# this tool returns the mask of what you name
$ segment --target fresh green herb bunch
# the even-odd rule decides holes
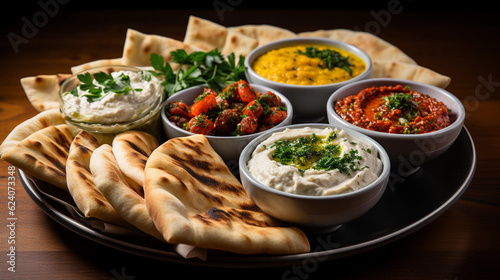
[[[352,76],[352,70],[351,68],[353,65],[349,59],[349,57],[343,56],[337,51],[331,49],[327,49],[319,50],[317,46],[313,46],[311,47],[307,47],[305,52],[299,50],[298,53],[306,56],[312,58],[318,58],[322,59],[324,65],[327,69],[331,70],[337,67],[343,69],[347,72]]]
[[[237,63],[234,53],[228,54],[227,59],[216,49],[212,50],[208,52],[198,51],[188,54],[184,49],[179,49],[171,52],[173,63],[178,63],[180,66],[179,70],[175,73],[168,62],[165,63],[163,57],[153,52],[150,57],[151,65],[156,71],[151,71],[155,76],[164,76],[163,86],[168,97],[181,90],[194,86],[202,84],[207,84],[212,90],[221,91],[227,85],[246,78],[245,73],[244,58],[241,54]]]

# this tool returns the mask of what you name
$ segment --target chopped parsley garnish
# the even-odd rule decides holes
[[[313,46],[311,47],[307,47],[305,52],[299,50],[298,53],[306,56],[312,58],[318,58],[322,59],[323,66],[330,70],[335,68],[339,68],[343,69],[347,72],[352,76],[352,70],[351,68],[353,65],[349,59],[349,57],[343,56],[337,51],[331,49],[327,49],[319,50],[317,46]]]
[[[242,80],[246,79],[245,74],[244,58],[241,54],[237,64],[234,53],[229,54],[226,59],[217,49],[208,52],[196,51],[189,54],[184,49],[179,49],[171,52],[172,58],[172,63],[176,63],[180,65],[179,69],[175,74],[169,62],[165,63],[163,57],[153,52],[150,57],[151,65],[155,70],[150,72],[157,76],[163,76],[165,81],[161,82],[165,89],[165,93],[169,96],[183,89],[202,84],[207,84],[210,88],[219,92],[227,85]]]
[[[415,119],[418,115],[418,104],[413,99],[413,93],[391,93],[391,95],[382,97],[385,106],[391,110],[395,110],[396,109],[401,111],[401,115],[405,117],[406,120],[411,121]]]
[[[336,139],[336,135],[333,131],[328,137],[319,137],[314,134],[310,137],[302,137],[292,141],[286,139],[276,141],[270,148],[276,147],[272,155],[272,159],[282,164],[294,166],[303,172],[308,169],[323,170],[328,171],[338,169],[341,173],[348,174],[352,171],[360,170],[358,161],[362,159],[357,150],[353,149],[342,155],[342,147],[338,144],[332,142]]]

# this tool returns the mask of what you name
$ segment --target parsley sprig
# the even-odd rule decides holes
[[[92,78],[92,74],[88,73],[80,74],[76,77],[81,81],[79,86],[80,90],[88,92],[89,93],[82,95],[90,102],[94,102],[102,99],[106,95],[111,92],[123,95],[127,94],[131,91],[140,91],[143,89],[133,89],[130,82],[130,77],[122,73],[115,78],[110,74],[103,72],[95,73]],[[75,87],[68,93],[78,97],[78,87]],[[97,80],[97,84],[93,83],[93,79]]]
[[[347,72],[352,76],[352,70],[351,68],[353,65],[349,59],[349,57],[343,56],[337,51],[331,49],[327,49],[319,50],[317,46],[306,47],[305,53],[299,49],[298,53],[306,56],[312,58],[318,58],[322,59],[323,66],[330,70],[331,70],[337,67],[343,69]]]
[[[171,52],[173,63],[177,63],[181,66],[175,74],[169,62],[165,62],[162,56],[152,52],[150,59],[151,65],[155,70],[150,72],[155,75],[164,77],[163,85],[166,93],[169,96],[183,89],[206,83],[212,90],[221,91],[227,85],[245,78],[245,73],[244,58],[241,54],[237,63],[234,53],[229,54],[226,59],[216,48],[208,52],[198,51],[188,54],[184,49],[179,49]]]

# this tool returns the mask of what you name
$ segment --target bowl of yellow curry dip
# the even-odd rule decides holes
[[[325,38],[309,38],[296,37],[287,39],[275,41],[254,49],[245,59],[245,65],[247,69],[246,75],[249,82],[266,86],[273,88],[285,95],[291,102],[294,107],[294,120],[304,122],[322,120],[326,118],[326,103],[331,94],[341,87],[348,84],[368,78],[371,74],[372,64],[370,57],[362,50],[357,47],[344,42]]]
[[[370,137],[382,145],[386,150],[391,161],[393,180],[396,182],[417,172],[421,166],[444,153],[449,149],[462,131],[465,118],[465,110],[460,100],[449,91],[432,85],[408,80],[391,78],[372,78],[350,84],[341,88],[332,94],[327,104],[327,114],[329,124],[342,128],[357,131]]]

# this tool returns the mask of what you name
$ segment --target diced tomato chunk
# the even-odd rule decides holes
[[[196,116],[202,113],[206,113],[217,106],[216,96],[215,96],[211,94],[206,94],[208,95],[203,95],[196,99],[194,103],[191,107],[190,113],[194,116]]]

